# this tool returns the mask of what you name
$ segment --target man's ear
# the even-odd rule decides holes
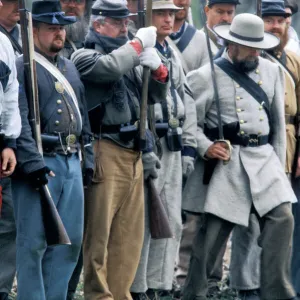
[[[95,31],[99,33],[100,32],[101,24],[99,22],[95,21],[93,24],[93,26],[92,26]]]

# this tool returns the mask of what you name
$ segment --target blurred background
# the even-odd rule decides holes
[[[199,29],[203,27],[203,23],[200,16],[200,3],[206,3],[206,0],[192,0],[192,13],[194,25]],[[240,0],[241,4],[242,5],[238,5],[237,10],[238,13],[247,12],[251,13],[255,13],[256,11],[256,0]],[[300,36],[300,12],[293,17],[293,21],[292,24]],[[31,5],[33,0],[26,0],[27,5],[28,9],[31,9]],[[300,0],[297,0],[299,7],[300,9]]]

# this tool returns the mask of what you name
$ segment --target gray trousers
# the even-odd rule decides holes
[[[11,178],[1,178],[2,192],[2,196],[3,200],[2,209],[0,220],[0,293],[10,293],[15,275],[16,269],[16,230],[13,209],[12,197],[11,186]]]
[[[231,254],[230,275],[230,286],[235,289],[240,290],[247,290],[258,289],[260,286],[260,263],[261,249],[258,245],[258,239],[260,235],[260,227],[259,222],[255,214],[250,214],[248,227],[240,226],[235,226],[232,237],[232,250]]]
[[[295,297],[295,292],[290,281],[290,267],[294,222],[290,203],[285,203],[278,206],[261,218],[260,222],[262,230],[258,242],[262,249],[261,258],[261,299],[265,300],[288,299]],[[202,227],[194,241],[193,250],[190,266],[183,293],[183,300],[206,300],[206,296],[208,288],[208,278],[215,266],[216,260],[221,248],[235,226],[236,225],[213,215],[207,214],[204,226]]]
[[[184,286],[185,281],[187,276],[192,252],[193,241],[200,229],[203,224],[204,214],[185,211],[184,213],[185,217],[185,221],[183,227],[181,240],[178,255],[176,262],[175,280],[180,286]],[[223,272],[223,260],[224,254],[226,250],[226,242],[221,249],[216,261],[214,269],[208,280],[209,287],[216,286],[218,282],[222,280]]]
[[[181,157],[181,152],[170,152],[166,147],[165,141],[162,143],[164,155],[161,160],[161,168],[159,171],[159,176],[155,183],[158,192],[162,200],[168,216],[171,229],[175,238],[157,240],[151,239],[149,228],[148,199],[148,193],[145,186],[145,227],[143,248],[139,265],[134,282],[131,288],[131,292],[140,293],[145,292],[149,289],[171,290],[174,273],[174,269],[176,257],[180,241],[182,228],[181,211],[182,174]]]

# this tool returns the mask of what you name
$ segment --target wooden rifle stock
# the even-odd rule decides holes
[[[153,179],[149,178],[147,181],[148,188],[149,192],[149,207],[150,231],[152,240],[153,239],[158,239],[173,238],[172,230],[171,229],[169,224],[169,220],[162,202],[161,198],[160,198],[154,185]]]
[[[34,55],[34,48],[32,28],[32,20],[30,12],[26,11],[25,0],[19,0],[20,21],[21,29],[23,53],[25,88],[28,102],[29,112],[29,120],[37,147],[41,155],[43,154],[40,127],[40,118],[38,94],[37,82]],[[55,205],[47,185],[43,185],[39,189],[41,197],[41,202],[43,222],[47,244],[50,246],[66,244],[71,244],[71,243]]]
[[[169,224],[169,220],[162,202],[160,198],[154,185],[153,181],[150,177],[146,182],[148,187],[149,195],[148,200],[149,204],[150,230],[152,239],[158,239],[171,238],[173,237],[171,229]],[[140,142],[140,150],[144,149],[146,145],[146,122],[147,118],[148,98],[148,89],[150,73],[150,69],[148,67],[144,67],[142,80],[143,84],[142,89],[142,96],[140,118],[140,130],[139,134]],[[152,0],[147,0],[146,17],[146,22],[144,22],[144,0],[139,0],[139,28],[146,26],[151,26],[152,20]],[[155,128],[150,119],[150,128],[154,135],[156,135]],[[154,113],[152,111],[152,117],[154,117]]]

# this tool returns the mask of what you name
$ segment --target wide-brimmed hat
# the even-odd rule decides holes
[[[284,0],[285,5],[286,9],[287,7],[291,9],[293,15],[297,13],[298,11],[298,3],[297,5],[296,0]]]
[[[96,0],[92,7],[92,15],[107,17],[120,19],[125,18],[126,18],[132,15],[128,9],[126,0],[113,0],[115,1],[109,0]]]
[[[68,25],[76,22],[77,21],[76,17],[70,16],[66,16],[64,12],[62,11],[60,1],[46,0],[42,1],[34,1],[32,4],[32,19],[39,22],[56,25]]]
[[[173,0],[153,0],[152,3],[152,10],[173,10],[175,11],[182,10],[182,7],[179,7],[174,4]]]
[[[207,0],[207,4],[206,5],[210,7],[216,4],[231,4],[236,5],[240,4],[239,0]]]
[[[271,49],[277,46],[280,42],[278,38],[274,35],[270,33],[264,32],[264,23],[262,19],[255,15],[247,13],[236,15],[236,17],[233,20],[231,25],[227,24],[223,25],[216,25],[213,29],[218,36],[227,41],[235,43],[241,45],[253,48],[260,49]]]
[[[281,16],[286,18],[290,16],[292,15],[290,13],[286,13],[285,9],[285,5],[283,0],[263,0],[262,3],[262,17],[275,16]]]

